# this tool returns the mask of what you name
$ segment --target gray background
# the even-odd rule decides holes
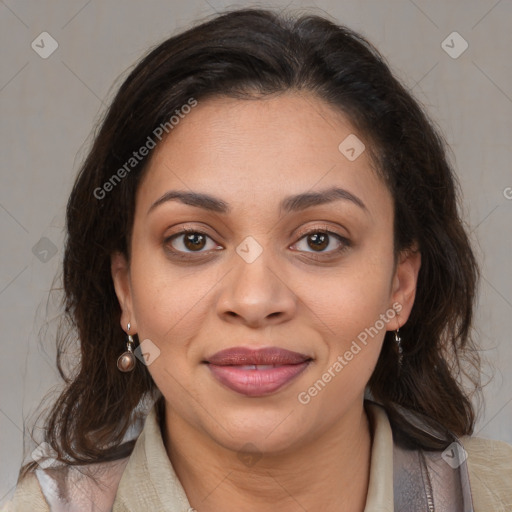
[[[0,193],[0,316],[1,320],[0,399],[0,505],[11,496],[22,459],[24,422],[31,418],[42,397],[59,381],[54,363],[53,337],[58,310],[46,301],[61,262],[65,203],[80,163],[86,152],[93,128],[126,71],[148,48],[195,21],[229,6],[268,5],[249,2],[231,3],[213,0],[164,1],[78,0],[42,1],[0,0],[0,106],[1,110],[2,178]],[[510,339],[512,312],[511,234],[512,208],[511,136],[512,132],[512,30],[512,5],[510,1],[342,0],[274,2],[272,6],[325,14],[365,34],[388,59],[393,68],[437,122],[452,149],[452,157],[462,183],[464,215],[482,265],[483,272],[476,325],[488,363],[484,369],[484,381],[495,375],[484,391],[485,403],[477,425],[476,435],[512,442],[512,346]],[[48,59],[42,59],[30,45],[44,31],[50,33],[60,46]],[[444,50],[441,43],[456,30],[470,46],[456,59]],[[447,38],[452,53],[460,51],[462,40]],[[47,332],[39,332],[48,321]]]

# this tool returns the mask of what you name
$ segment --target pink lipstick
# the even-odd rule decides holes
[[[245,395],[253,397],[267,395],[276,391],[296,377],[306,369],[312,359],[310,356],[275,347],[270,348],[254,349],[242,347],[236,347],[220,351],[210,357],[205,361],[213,375],[219,382],[232,390]]]

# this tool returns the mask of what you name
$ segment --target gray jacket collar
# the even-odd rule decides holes
[[[403,412],[414,420],[416,427],[438,442],[440,449],[426,450],[415,447],[396,421],[390,420],[383,407],[368,400],[364,404],[372,426],[372,446],[370,476],[365,512],[473,512],[466,457],[461,443],[455,436],[440,428],[432,428],[425,419],[407,411]],[[36,469],[36,473],[51,512],[139,512],[147,509],[174,512],[189,512],[193,510],[165,450],[161,433],[157,407],[153,406],[147,416],[143,429],[141,424],[133,450],[129,457],[113,462],[96,464],[86,467],[60,466]],[[97,483],[87,476],[94,473]]]

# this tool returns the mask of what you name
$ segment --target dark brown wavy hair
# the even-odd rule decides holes
[[[72,328],[59,331],[57,364],[66,385],[46,418],[45,440],[67,464],[84,464],[115,459],[128,454],[121,442],[133,418],[132,414],[140,400],[157,389],[145,365],[139,363],[132,373],[120,373],[115,362],[125,347],[125,335],[120,326],[120,310],[111,275],[110,258],[113,251],[121,251],[129,259],[136,190],[151,155],[146,156],[100,200],[97,192],[146,142],[149,135],[192,98],[200,102],[217,95],[249,99],[293,90],[309,93],[344,113],[364,136],[375,167],[394,197],[394,256],[416,244],[422,254],[415,302],[407,323],[401,329],[403,344],[403,366],[398,378],[397,355],[391,332],[386,333],[382,351],[367,388],[374,400],[384,405],[393,421],[399,424],[419,446],[432,447],[432,443],[400,410],[419,412],[457,435],[471,434],[476,420],[470,396],[479,388],[478,375],[479,360],[471,328],[478,275],[476,260],[459,212],[459,187],[446,154],[445,143],[410,92],[395,78],[382,55],[361,35],[317,15],[277,14],[268,10],[245,9],[226,12],[170,38],[151,50],[125,78],[103,119],[76,180],[67,205],[67,234],[63,264],[64,322]],[[62,360],[74,342],[82,355],[70,374],[64,371]]]

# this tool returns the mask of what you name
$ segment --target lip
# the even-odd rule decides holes
[[[222,384],[234,391],[247,396],[260,396],[267,395],[276,391],[295,378],[305,370],[312,360],[311,356],[275,347],[268,348],[254,349],[243,347],[233,347],[216,353],[205,361],[213,376]],[[260,370],[255,366],[263,366]]]
[[[282,365],[289,365],[302,363],[312,358],[307,355],[291,351],[277,347],[271,347],[255,349],[246,347],[233,347],[218,352],[208,358],[206,362],[212,364],[220,366],[235,365],[267,365],[271,364]]]

